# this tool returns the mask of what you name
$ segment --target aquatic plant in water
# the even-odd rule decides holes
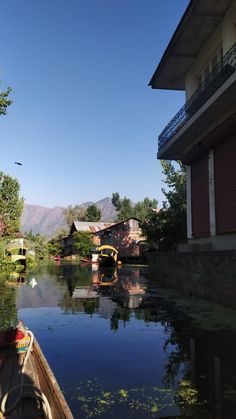
[[[89,418],[95,416],[101,416],[106,413],[110,412],[117,407],[121,406],[126,409],[134,411],[138,410],[154,418],[158,412],[169,407],[173,407],[176,405],[175,400],[175,394],[173,390],[169,389],[164,389],[152,386],[153,387],[140,387],[127,389],[125,388],[121,388],[115,391],[105,391],[97,379],[91,380],[80,380],[78,384],[74,389],[74,392],[71,398],[79,402],[81,414],[82,418]]]
[[[105,391],[99,381],[95,378],[90,380],[80,380],[76,386],[72,389],[67,389],[65,396],[79,403],[80,416],[86,419],[96,416],[99,417],[110,413],[115,412],[116,408],[121,408],[128,412],[135,414],[135,411],[139,411],[147,417],[159,417],[159,415],[168,414],[170,410],[172,414],[191,414],[205,410],[206,406],[198,401],[198,391],[193,387],[189,381],[185,380],[180,381],[177,388],[162,388],[153,386],[130,388],[121,388],[114,391]]]

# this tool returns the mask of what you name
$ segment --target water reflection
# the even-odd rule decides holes
[[[236,409],[236,366],[234,352],[236,341],[236,316],[234,311],[205,302],[184,299],[174,292],[160,289],[157,284],[149,280],[146,268],[123,267],[117,270],[108,269],[102,271],[71,264],[52,264],[48,266],[41,266],[27,278],[25,286],[1,294],[1,316],[2,328],[17,321],[16,304],[18,309],[18,314],[30,328],[34,330],[53,369],[64,390],[65,394],[76,417],[89,418],[92,412],[101,418],[120,418],[122,414],[127,417],[168,417],[211,418],[234,419]],[[27,285],[34,277],[38,285],[33,288]]]
[[[17,315],[15,290],[8,287],[1,286],[0,289],[0,331],[4,331],[12,327],[15,327],[17,323]]]
[[[61,308],[68,312],[74,313],[83,312],[91,314],[97,313],[107,319],[111,319],[113,321],[112,317],[118,305],[130,309],[134,309],[139,306],[145,293],[145,287],[140,282],[140,274],[139,270],[127,271],[127,272],[119,270],[116,268],[106,268],[102,269],[92,270],[87,269],[85,276],[81,275],[77,279],[73,278],[67,279],[68,291],[64,296],[60,304]],[[130,318],[126,314],[125,318]],[[67,278],[68,273],[64,276]]]

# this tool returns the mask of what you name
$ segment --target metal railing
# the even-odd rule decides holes
[[[159,151],[170,140],[203,105],[224,83],[231,75],[236,69],[236,42],[224,56],[221,61],[219,61],[212,71],[206,78],[199,87],[178,112],[174,117],[168,124],[161,133],[158,138],[158,145]]]

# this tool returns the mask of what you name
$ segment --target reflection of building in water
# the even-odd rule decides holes
[[[113,302],[111,298],[99,294],[99,288],[87,287],[81,288],[83,287],[77,287],[74,291],[72,297],[75,300],[77,300],[80,311],[87,312],[86,307],[87,307],[86,302],[90,301],[91,305],[94,301],[94,311],[89,314],[95,313],[106,319],[110,319],[112,316],[117,306],[117,304]]]
[[[132,295],[130,296],[125,298],[124,301],[124,306],[130,308],[128,309],[133,309],[138,308],[140,304],[142,301],[142,297],[141,297],[137,295]]]
[[[115,311],[120,307],[124,307],[128,309],[135,309],[140,305],[145,289],[141,282],[138,270],[127,271],[107,268],[105,268],[93,271],[92,269],[90,277],[91,281],[89,285],[78,286],[78,285],[70,289],[71,293],[70,294],[71,298],[67,295],[65,309],[74,312],[85,312],[89,314],[95,313],[106,319],[111,319]]]
[[[97,313],[97,314],[106,319],[111,319],[111,318],[117,307],[117,304],[110,299],[109,297],[101,296],[100,295],[99,302],[99,307]]]
[[[72,297],[73,298],[98,298],[98,295],[96,290],[92,290],[94,289],[91,287],[76,287],[73,292]]]
[[[189,345],[190,351],[190,359],[191,381],[199,389],[200,397],[208,401],[210,405],[212,402],[212,410],[214,410],[217,418],[221,419],[226,418],[226,419],[231,418],[231,410],[235,412],[235,399],[231,392],[235,385],[233,370],[234,370],[234,354],[231,355],[230,350],[227,358],[224,357],[224,362],[222,362],[221,347],[222,345],[214,345],[210,340],[204,345],[197,339],[190,337]],[[223,382],[226,378],[228,379],[227,385]],[[212,397],[209,397],[209,393],[211,393]],[[227,408],[225,402],[227,399]]]
[[[142,301],[142,297],[145,293],[145,289],[144,285],[140,283],[139,271],[136,273],[132,271],[132,274],[128,273],[124,276],[120,276],[114,287],[114,295],[118,296],[122,300],[124,307],[127,307],[131,309],[134,309],[138,307]]]

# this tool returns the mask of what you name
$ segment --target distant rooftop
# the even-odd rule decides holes
[[[96,232],[112,226],[114,223],[95,222],[91,222],[85,221],[84,222],[80,221],[74,221],[72,226],[74,225],[77,231],[91,231],[89,232],[94,233]]]

